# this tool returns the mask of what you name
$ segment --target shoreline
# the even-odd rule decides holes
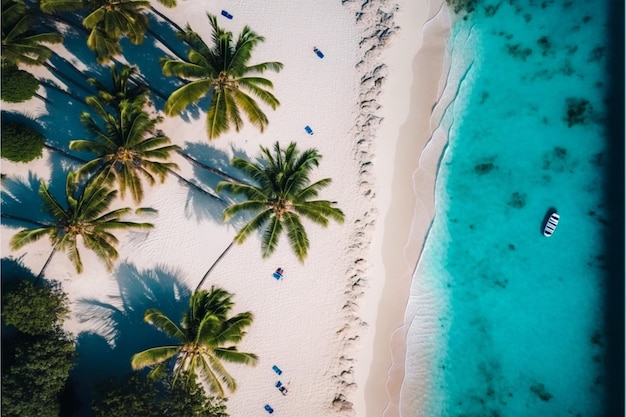
[[[431,224],[435,214],[434,201],[434,184],[439,160],[447,138],[440,138],[433,142],[433,134],[440,120],[433,120],[435,107],[442,96],[446,71],[444,59],[450,30],[449,12],[442,0],[430,3],[427,10],[417,11],[419,21],[424,21],[415,31],[409,30],[402,40],[390,52],[392,64],[410,73],[411,83],[407,117],[398,123],[393,122],[399,118],[398,112],[402,107],[395,103],[399,93],[405,94],[407,77],[398,77],[397,86],[390,86],[384,103],[389,105],[388,115],[391,123],[381,128],[380,141],[386,141],[385,135],[398,138],[394,150],[381,155],[381,165],[393,164],[394,168],[390,178],[383,175],[377,176],[379,189],[389,184],[389,197],[380,201],[379,209],[386,226],[375,236],[376,246],[381,248],[382,263],[377,263],[376,276],[385,276],[375,327],[373,360],[364,392],[368,401],[367,416],[397,417],[401,412],[401,390],[405,371],[406,333],[410,324],[405,321],[405,316],[413,274],[419,259]],[[409,47],[418,47],[414,55],[405,54]],[[405,15],[405,21],[415,23],[415,16]],[[428,382],[424,380],[423,389],[427,388]],[[407,68],[407,56],[411,58]],[[407,194],[415,198],[405,198]],[[410,3],[403,6],[409,9]]]

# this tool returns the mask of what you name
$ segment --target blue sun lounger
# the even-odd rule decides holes
[[[229,19],[233,19],[233,17],[230,13],[225,10],[222,10],[221,13],[223,16]]]
[[[313,131],[311,127],[307,125],[304,129],[305,129],[305,130],[309,135],[313,135]]]
[[[268,404],[267,403],[264,407],[265,410],[270,414],[272,414],[274,411],[272,407]]]
[[[324,54],[316,47],[314,47],[313,50],[317,55],[320,58],[324,58]]]
[[[276,374],[280,375],[282,374],[282,370],[280,370],[275,364],[274,366],[273,364],[272,369]]]

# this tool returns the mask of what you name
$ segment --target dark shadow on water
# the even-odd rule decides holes
[[[169,270],[165,267],[141,271],[131,264],[122,264],[116,272],[120,295],[114,297],[111,303],[93,299],[80,299],[75,302],[75,313],[81,322],[89,322],[90,328],[95,328],[94,332],[81,332],[77,339],[77,350],[79,357],[76,367],[71,371],[71,377],[77,382],[76,390],[86,406],[77,414],[83,416],[89,415],[85,409],[90,402],[90,390],[96,381],[109,377],[118,377],[131,372],[130,361],[133,354],[148,348],[167,344],[173,341],[152,326],[143,321],[144,312],[150,308],[157,308],[177,323],[181,320],[183,312],[188,308],[190,290],[178,279],[178,272]]]

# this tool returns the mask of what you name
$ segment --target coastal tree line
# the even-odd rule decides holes
[[[15,233],[10,243],[14,251],[47,236],[51,244],[51,252],[37,276],[11,276],[19,282],[3,291],[2,318],[17,333],[3,340],[5,367],[2,378],[3,403],[2,415],[60,415],[60,397],[75,355],[72,337],[61,329],[62,322],[68,313],[67,300],[59,285],[44,276],[46,268],[55,253],[64,252],[78,273],[83,272],[80,248],[91,250],[112,271],[119,255],[116,249],[118,231],[152,229],[153,223],[128,220],[155,211],[148,207],[110,208],[114,201],[128,194],[137,207],[142,202],[145,185],[154,186],[173,174],[186,185],[194,185],[177,174],[178,165],[170,160],[175,153],[223,178],[214,191],[207,193],[209,204],[224,204],[226,195],[240,199],[224,209],[224,221],[241,212],[251,218],[238,232],[233,243],[240,243],[260,231],[263,257],[273,254],[281,235],[285,235],[300,262],[304,262],[310,244],[301,218],[326,227],[331,219],[341,223],[345,217],[335,202],[317,199],[319,192],[332,181],[328,178],[311,183],[310,174],[322,157],[315,149],[298,150],[294,142],[283,148],[277,141],[271,149],[261,147],[261,155],[255,162],[237,157],[230,162],[243,175],[239,180],[188,155],[158,128],[163,119],[157,114],[149,94],[160,93],[141,78],[137,67],[120,64],[115,58],[123,53],[119,41],[124,37],[134,44],[141,44],[147,33],[164,42],[149,26],[150,13],[168,21],[187,50],[186,56],[175,52],[159,61],[164,75],[178,78],[183,83],[167,97],[163,110],[167,116],[177,116],[204,97],[210,98],[206,114],[207,139],[213,140],[232,129],[240,131],[244,117],[262,133],[269,122],[261,105],[275,109],[280,103],[272,93],[273,83],[260,75],[267,71],[280,72],[281,62],[250,63],[255,48],[265,40],[246,25],[237,38],[220,27],[215,16],[207,14],[212,32],[210,45],[188,26],[181,28],[151,6],[150,1],[126,0],[112,2],[44,0],[33,6],[22,0],[2,0],[2,101],[23,102],[35,96],[44,102],[49,100],[37,94],[40,85],[61,92],[90,108],[79,117],[90,137],[70,139],[68,152],[47,143],[45,133],[9,118],[2,123],[2,158],[25,163],[42,156],[44,146],[81,166],[67,174],[63,198],[53,194],[43,181],[37,190],[46,213],[46,219],[23,218],[17,213],[1,213],[4,220],[30,225]],[[213,285],[208,291],[200,288],[213,268],[214,264],[201,279],[179,324],[157,309],[147,309],[143,319],[177,342],[168,346],[157,346],[138,353],[130,359],[133,370],[149,367],[148,380],[136,375],[97,395],[91,411],[99,417],[139,411],[143,415],[198,415],[219,417],[227,415],[223,398],[237,386],[222,362],[234,362],[254,365],[258,358],[253,353],[239,352],[237,346],[254,319],[251,311],[230,316],[234,295]],[[109,88],[94,78],[73,77],[74,85],[90,86],[98,92],[83,98],[27,71],[29,67],[43,65],[59,78],[68,78],[49,62],[56,55],[49,45],[64,42],[58,27],[69,26],[83,35],[98,64],[110,66],[112,82]],[[56,383],[41,390],[41,401],[35,401],[42,410],[26,410],[30,390],[51,377]],[[54,356],[58,358],[54,376],[33,373],[31,364],[44,363]],[[42,316],[38,314],[42,306],[55,305]],[[161,4],[174,8],[176,1],[162,0]],[[209,388],[206,394],[200,381]]]

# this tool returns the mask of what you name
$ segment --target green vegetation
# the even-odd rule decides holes
[[[244,329],[252,323],[253,315],[249,312],[240,313],[229,318],[228,315],[234,304],[232,300],[233,295],[219,288],[211,287],[210,291],[202,290],[194,292],[190,299],[189,308],[185,313],[180,327],[156,308],[145,311],[144,320],[153,325],[170,337],[178,340],[171,345],[151,348],[135,354],[132,358],[131,365],[135,371],[147,366],[154,367],[148,375],[152,379],[160,379],[170,371],[174,373],[173,384],[180,379],[185,383],[195,383],[198,376],[208,384],[212,392],[223,398],[225,394],[223,383],[231,391],[236,390],[236,382],[223,366],[222,361],[255,365],[258,357],[251,353],[238,352],[236,344],[246,335]]]
[[[2,297],[2,317],[6,325],[13,325],[21,332],[31,335],[43,334],[57,324],[61,324],[69,312],[67,295],[61,290],[60,284],[54,281],[37,286],[27,280],[21,280],[11,288],[4,289]]]
[[[171,94],[165,105],[166,115],[178,115],[189,105],[197,102],[210,93],[210,104],[207,114],[207,133],[209,139],[214,139],[234,126],[238,132],[243,124],[240,112],[245,113],[249,121],[262,132],[268,123],[268,119],[250,93],[275,110],[280,102],[267,90],[274,87],[272,82],[257,75],[269,70],[279,72],[283,66],[280,62],[267,62],[248,66],[254,48],[265,39],[245,26],[235,43],[231,32],[227,32],[218,26],[216,17],[208,14],[212,30],[213,48],[209,47],[188,25],[182,38],[191,48],[188,52],[188,61],[163,58],[161,62],[163,73],[167,76],[177,76],[189,81]]]
[[[59,417],[59,396],[66,383],[74,356],[74,344],[69,335],[60,328],[68,310],[67,299],[57,283],[51,283],[41,287],[37,287],[23,279],[19,271],[13,278],[3,271],[3,282],[12,281],[12,285],[3,286],[2,315],[5,324],[11,326],[3,333],[2,352],[2,416],[22,416]],[[14,282],[15,277],[20,281]]]
[[[180,148],[176,145],[169,145],[170,139],[161,131],[156,129],[156,125],[162,120],[158,117],[153,119],[144,109],[148,102],[147,93],[132,94],[128,89],[128,79],[132,74],[132,70],[123,70],[119,73],[112,71],[115,86],[123,89],[117,92],[101,91],[100,97],[88,97],[87,102],[104,123],[104,127],[100,126],[89,113],[82,113],[81,121],[95,139],[79,139],[70,142],[70,149],[91,152],[98,156],[78,169],[78,175],[95,174],[99,181],[108,184],[115,180],[123,198],[127,189],[136,203],[140,202],[143,196],[142,176],[151,185],[155,184],[155,175],[163,183],[169,170],[178,168],[177,164],[168,161],[172,152]],[[117,105],[112,110],[110,105]]]
[[[137,374],[133,374],[121,384],[117,381],[112,381],[106,385],[106,392],[101,393],[100,398],[96,399],[92,405],[92,410],[96,417],[117,417],[121,416],[138,417],[187,417],[191,416],[198,417],[228,417],[225,401],[214,397],[207,397],[199,384],[192,382],[188,384],[174,384],[172,378],[168,378],[162,383],[154,383],[140,378]]]
[[[3,68],[20,64],[31,65],[42,65],[52,54],[52,50],[43,44],[47,44],[61,43],[63,38],[59,33],[38,33],[33,30],[35,13],[27,7],[25,3],[21,0],[2,0],[2,15],[1,19],[2,31],[1,62]]]
[[[50,193],[47,186],[42,182],[39,189],[39,194],[49,215],[54,219],[51,223],[38,223],[36,228],[23,230],[15,234],[10,241],[12,250],[16,250],[45,236],[49,236],[54,249],[39,275],[42,275],[50,259],[58,248],[66,251],[69,259],[75,266],[78,273],[84,271],[78,247],[78,237],[81,237],[86,247],[94,252],[106,265],[108,269],[112,269],[113,261],[117,259],[118,253],[115,248],[118,240],[111,232],[115,230],[142,229],[152,228],[153,224],[122,221],[122,217],[130,212],[131,208],[121,208],[106,212],[117,194],[116,190],[107,189],[97,182],[91,181],[82,187],[76,182],[76,173],[69,173],[66,180],[65,199],[64,205]]]
[[[11,66],[7,66],[1,70],[1,82],[0,97],[2,101],[13,103],[18,103],[26,101],[33,97],[39,87],[39,81],[30,73]]]
[[[23,123],[12,121],[2,121],[1,134],[2,139],[0,143],[1,157],[14,162],[28,162],[40,157],[43,155],[43,147],[45,143],[45,137],[40,133]]]
[[[218,192],[222,190],[245,197],[246,201],[233,204],[224,211],[224,219],[228,220],[238,213],[247,212],[254,214],[253,218],[239,230],[234,239],[237,243],[243,243],[253,232],[263,229],[262,247],[263,257],[268,257],[275,251],[281,234],[286,233],[291,246],[300,261],[304,262],[310,245],[306,231],[300,220],[300,215],[326,228],[330,218],[342,224],[345,216],[342,211],[334,206],[334,202],[323,200],[311,200],[318,196],[318,192],[332,182],[329,177],[311,184],[309,176],[312,170],[319,165],[321,155],[314,149],[308,149],[301,153],[297,150],[294,142],[290,143],[286,149],[281,149],[277,141],[273,153],[265,147],[261,147],[262,154],[260,162],[255,163],[239,158],[234,158],[231,163],[250,177],[258,185],[240,184],[229,182],[218,183]]]

